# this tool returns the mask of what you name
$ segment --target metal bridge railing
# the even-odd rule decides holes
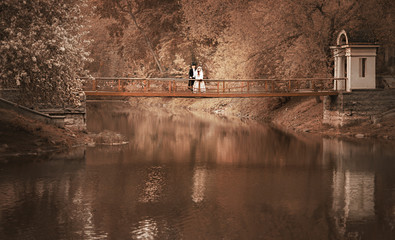
[[[245,94],[260,93],[299,92],[337,92],[346,90],[346,78],[292,78],[288,79],[204,79],[206,87],[206,93],[214,93],[219,94],[234,93]],[[167,92],[171,93],[184,92],[188,92],[188,81],[191,79],[169,78],[138,78],[116,77],[101,77],[85,78],[81,77],[84,91],[91,92],[91,91],[100,92],[132,92],[140,93],[145,92],[148,97],[150,93],[162,93]]]

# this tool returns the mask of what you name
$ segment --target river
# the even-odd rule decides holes
[[[263,125],[200,113],[192,113],[182,109],[169,111],[159,108],[154,111],[137,109],[124,102],[88,103],[88,131],[96,133],[107,130],[123,134],[128,140],[127,144],[116,146],[99,145],[76,150],[72,153],[45,159],[26,160],[22,159],[0,163],[0,239],[302,239],[395,239],[395,154],[394,145],[371,141],[349,141],[308,136],[295,136]]]

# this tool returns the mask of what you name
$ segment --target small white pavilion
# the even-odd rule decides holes
[[[352,39],[352,34],[348,35],[346,31],[342,29],[337,38],[337,45],[329,47],[332,49],[334,58],[334,78],[347,78],[346,82],[338,80],[335,86],[335,88],[349,92],[359,89],[376,89],[376,52],[379,45],[368,41],[371,39],[362,38],[356,33]]]

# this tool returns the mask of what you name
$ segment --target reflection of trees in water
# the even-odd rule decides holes
[[[163,171],[161,167],[151,167],[145,181],[144,186],[139,198],[139,201],[144,203],[151,202],[156,202],[160,201],[162,193],[166,183],[164,179],[164,175]]]
[[[186,111],[177,112],[128,110],[127,105],[121,106],[114,104],[103,104],[103,108],[94,105],[89,107],[88,118],[88,129],[109,129],[129,137],[130,143],[125,151],[130,155],[140,154],[142,158],[152,161],[179,161],[183,162],[194,161],[205,161],[229,164],[259,164],[283,166],[292,165],[320,164],[321,152],[321,146],[319,142],[312,143],[300,141],[294,137],[271,129],[267,127],[226,120],[207,114],[196,115]]]
[[[89,224],[90,219],[89,214],[89,206],[84,205],[83,199],[79,198],[81,191],[81,177],[80,173],[84,166],[83,162],[67,159],[66,163],[61,160],[36,163],[32,162],[30,163],[18,164],[14,166],[2,166],[2,170],[7,170],[7,175],[2,174],[3,179],[0,182],[0,192],[2,192],[0,199],[0,239],[26,239],[30,238],[39,239],[57,239],[64,238],[65,234],[71,238],[73,238],[74,231],[83,231]],[[59,231],[63,226],[68,226],[70,231]],[[94,229],[91,225],[88,229]]]
[[[128,115],[119,115],[122,120],[116,124],[117,115],[106,125],[133,137],[129,145],[116,148],[97,148],[88,150],[87,168],[100,169],[104,174],[100,178],[111,179],[107,181],[102,180],[92,195],[98,197],[94,201],[94,206],[100,208],[110,205],[122,209],[116,212],[106,209],[95,214],[97,221],[106,217],[107,232],[113,233],[118,230],[110,224],[119,218],[132,223],[133,232],[121,229],[117,236],[143,235],[196,237],[206,238],[222,236],[230,238],[244,237],[253,239],[257,236],[276,239],[337,239],[376,235],[384,239],[390,235],[394,217],[393,176],[394,163],[390,162],[393,152],[380,145],[357,145],[336,140],[302,141],[296,137],[263,127],[223,120],[207,115],[198,116],[187,113],[137,112],[130,111]],[[119,167],[108,172],[112,165]],[[383,231],[378,232],[378,226],[383,227]]]

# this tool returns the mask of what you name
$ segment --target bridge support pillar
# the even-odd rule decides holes
[[[325,96],[323,103],[323,123],[336,127],[339,127],[365,121],[377,122],[386,114],[393,112],[393,104],[395,101],[395,89],[388,89],[384,90],[378,89],[374,89],[370,90],[356,90],[352,92],[345,92],[335,96]]]

